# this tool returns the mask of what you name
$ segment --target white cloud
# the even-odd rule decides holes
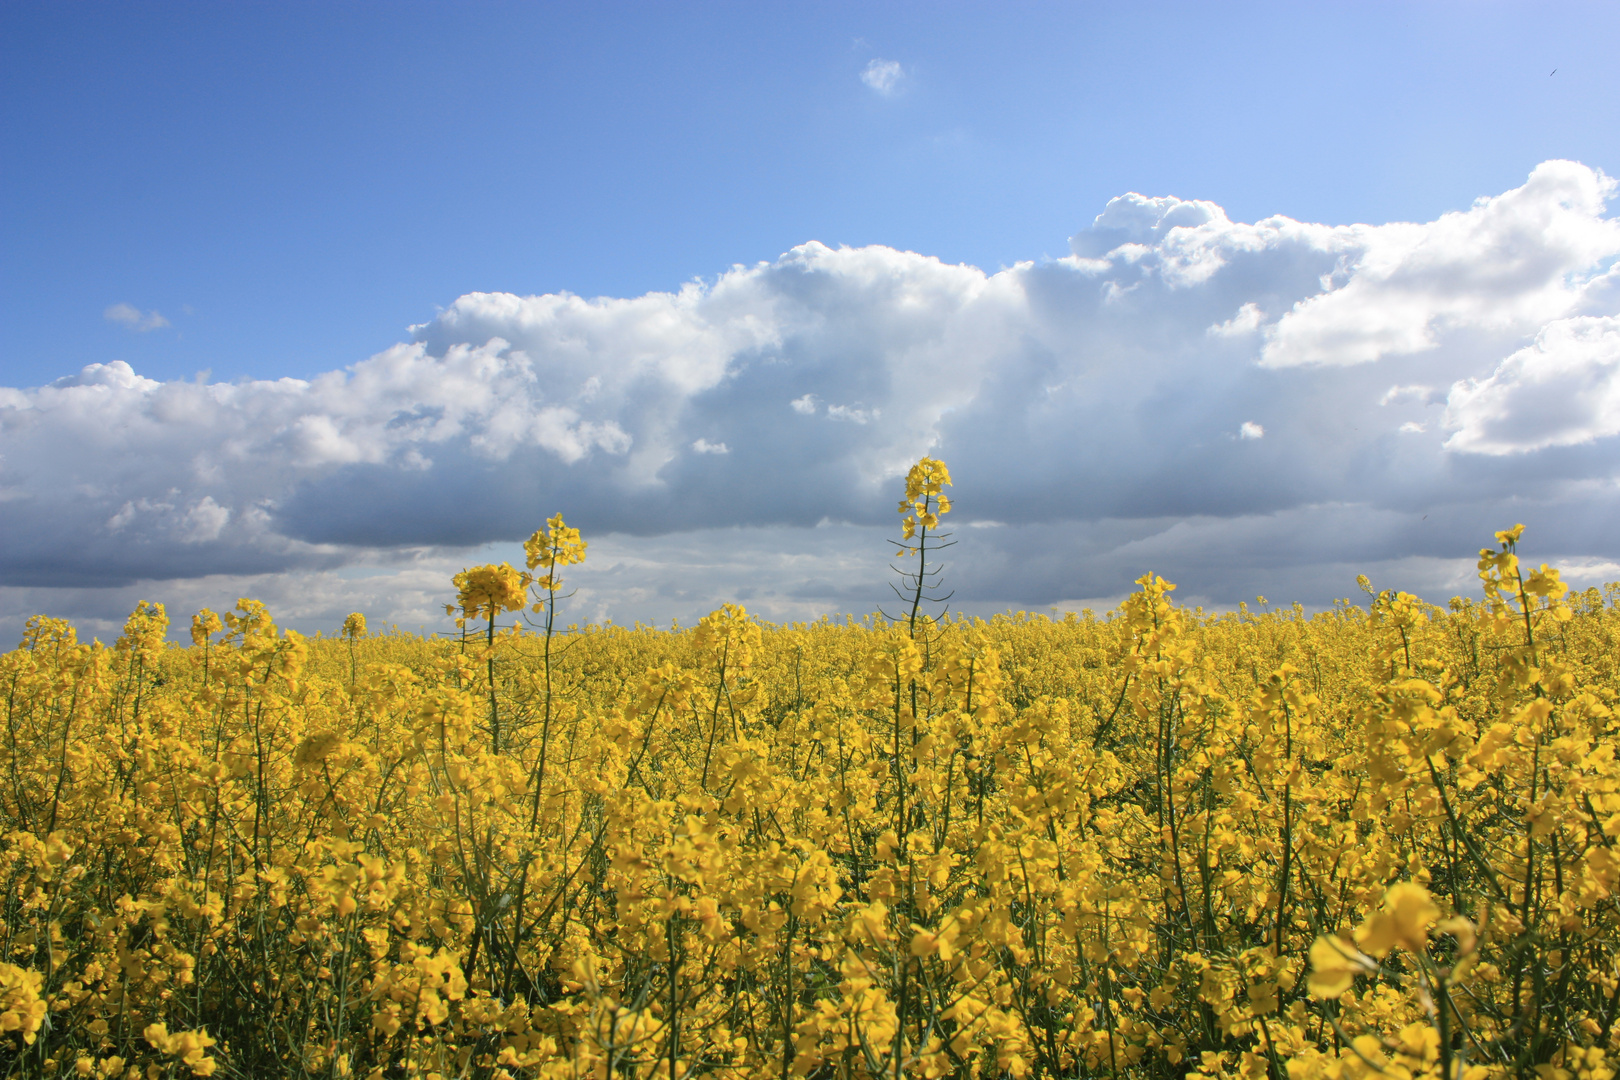
[[[105,528],[110,532],[118,532],[134,520],[136,510],[134,502],[130,500],[125,502],[121,508],[106,521]]]
[[[392,349],[306,381],[159,382],[120,362],[94,363],[45,387],[0,389],[0,587],[0,621],[55,589],[128,589],[145,580],[259,581],[282,597],[355,563],[410,577],[424,560],[520,539],[554,511],[625,554],[597,586],[599,601],[624,617],[725,596],[726,545],[786,545],[823,519],[881,533],[890,523],[896,479],[923,452],[950,462],[964,523],[995,521],[960,583],[965,603],[1118,595],[1146,568],[1181,574],[1187,595],[1282,596],[1340,565],[1451,557],[1519,519],[1592,565],[1620,559],[1620,540],[1591,523],[1613,519],[1620,490],[1620,226],[1605,211],[1614,183],[1585,165],[1547,162],[1523,186],[1432,222],[1334,227],[1275,218],[1242,224],[1210,202],[1130,194],[1111,201],[1059,260],[1019,263],[995,273],[889,248],[798,247],[769,263],[731,269],[711,282],[627,299],[468,293]],[[658,579],[695,529],[718,547],[713,580],[671,600]],[[853,580],[807,542],[793,573],[828,582]],[[1086,548],[1049,558],[1040,544],[1073,535],[1112,555],[1092,564]],[[1384,523],[1353,550],[1340,550],[1337,530],[1374,517]],[[833,584],[773,609],[855,600]],[[1407,438],[1435,419],[1447,438]],[[324,611],[314,599],[287,601],[298,611]]]
[[[1615,180],[1574,162],[1554,161],[1537,166],[1525,185],[1496,197],[1478,199],[1469,210],[1449,213],[1430,223],[1343,227],[1316,241],[1339,254],[1339,262],[1318,294],[1299,300],[1269,332],[1263,359],[1268,365],[1355,364],[1434,350],[1446,332],[1475,328],[1523,335],[1579,308],[1588,285],[1601,280],[1600,263],[1620,249],[1620,222],[1602,217],[1605,201],[1615,192]]]
[[[895,92],[905,75],[902,65],[897,61],[874,58],[867,64],[860,77],[863,83],[880,94],[889,95]]]
[[[1176,229],[1197,230],[1206,225],[1214,225],[1217,230],[1232,226],[1223,209],[1214,203],[1200,200],[1184,200],[1173,196],[1149,197],[1132,192],[1111,199],[1089,228],[1071,239],[1071,249],[1076,256],[1090,259],[1110,255],[1135,264],[1152,256]],[[1219,256],[1206,254],[1189,259],[1179,254],[1175,257],[1180,277],[1186,266],[1208,265],[1212,269],[1219,264]],[[1208,276],[1195,270],[1191,277]],[[1188,250],[1196,250],[1200,245],[1188,245]]]
[[[121,302],[110,306],[103,313],[106,320],[122,324],[137,332],[147,332],[171,325],[167,319],[155,310],[144,313],[139,309],[130,304]]]
[[[840,405],[828,406],[827,414],[830,419],[849,422],[860,425],[864,425],[881,417],[881,411],[876,409],[864,409],[856,406]]]
[[[204,496],[188,509],[184,518],[184,528],[180,538],[185,544],[198,544],[217,540],[230,518],[232,510],[217,504],[211,496]]]
[[[1244,303],[1232,317],[1224,322],[1211,325],[1206,332],[1211,336],[1227,338],[1240,338],[1257,332],[1263,321],[1263,314],[1257,304],[1251,301]]]
[[[1461,380],[1450,389],[1444,424],[1455,431],[1445,443],[1448,449],[1496,455],[1583,444],[1620,434],[1620,318],[1586,316],[1554,321],[1540,330],[1533,344],[1508,356],[1488,378]]]
[[[1437,397],[1435,388],[1424,385],[1393,385],[1379,399],[1379,405],[1386,406],[1409,401],[1424,405],[1434,404],[1445,399]]]

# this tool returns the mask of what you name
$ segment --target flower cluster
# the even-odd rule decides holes
[[[947,467],[942,461],[924,457],[909,469],[905,485],[906,497],[899,503],[898,512],[902,517],[903,539],[909,541],[915,537],[919,528],[926,530],[939,528],[940,518],[951,510],[951,501],[941,493],[944,487],[952,484]]]
[[[453,581],[457,589],[457,604],[464,619],[482,618],[495,619],[506,613],[521,610],[527,605],[526,583],[520,573],[506,563],[477,566],[456,574]]]
[[[554,573],[556,567],[583,563],[588,543],[581,538],[579,529],[567,527],[559,513],[547,520],[547,529],[534,532],[525,543],[526,564],[529,571],[544,570],[543,574],[532,582],[542,591],[554,593],[561,584]]]

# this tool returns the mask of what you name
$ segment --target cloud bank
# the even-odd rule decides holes
[[[781,613],[870,609],[881,597],[881,529],[892,515],[896,477],[923,452],[951,463],[964,527],[955,576],[966,604],[1030,606],[1118,594],[1150,567],[1217,604],[1255,594],[1326,604],[1358,570],[1387,564],[1441,589],[1456,576],[1453,560],[1511,521],[1528,520],[1540,549],[1599,568],[1620,559],[1620,267],[1620,219],[1607,215],[1616,182],[1584,164],[1554,160],[1536,167],[1524,185],[1426,223],[1332,226],[1275,217],[1241,224],[1210,202],[1124,194],[1070,240],[1071,256],[989,272],[887,247],[831,248],[819,243],[670,292],[627,298],[468,293],[390,350],[311,380],[157,383],[120,362],[93,365],[45,387],[0,389],[0,601],[8,618],[76,590],[123,590],[164,581],[367,580],[523,537],[552,512],[621,546],[620,568],[590,587],[618,618],[661,615],[658,556],[693,540],[737,555],[686,579],[692,605],[757,584],[723,580],[725,566],[772,566]],[[876,564],[851,594],[849,560],[868,542]]]

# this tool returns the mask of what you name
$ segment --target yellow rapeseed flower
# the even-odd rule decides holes
[[[464,570],[453,577],[457,591],[457,602],[465,618],[497,618],[503,613],[522,609],[528,603],[521,574],[507,563],[483,565]]]
[[[1386,893],[1380,910],[1372,914],[1356,932],[1357,943],[1371,956],[1382,958],[1397,946],[1419,955],[1427,949],[1429,928],[1439,919],[1440,910],[1423,886],[1405,880],[1391,887]]]

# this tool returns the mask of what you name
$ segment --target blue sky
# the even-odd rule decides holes
[[[998,495],[980,533],[1081,521],[1120,563],[1096,580],[1061,581],[1069,550],[1028,538],[985,545],[983,567],[1055,561],[1039,583],[984,571],[976,603],[996,607],[1117,596],[1134,558],[1186,567],[1198,596],[1223,604],[1267,583],[1316,603],[1331,600],[1356,552],[1329,551],[1330,518],[1284,519],[1325,504],[1391,515],[1389,537],[1359,556],[1436,590],[1456,580],[1445,556],[1515,509],[1520,493],[1442,497],[1482,462],[1525,478],[1551,470],[1583,491],[1541,508],[1593,575],[1619,555],[1595,538],[1618,460],[1605,409],[1552,436],[1506,407],[1518,367],[1471,396],[1447,388],[1488,378],[1521,349],[1586,357],[1580,400],[1605,399],[1608,327],[1559,321],[1613,318],[1608,175],[1620,174],[1620,8],[1612,4],[1098,5],[6,4],[0,19],[0,387],[13,388],[12,417],[57,415],[23,392],[98,365],[126,364],[149,404],[184,380],[314,380],[410,345],[438,367],[377,429],[441,408],[453,355],[500,338],[533,359],[559,347],[533,311],[466,300],[471,294],[644,298],[702,279],[705,354],[660,375],[673,399],[628,387],[600,399],[546,381],[688,354],[644,328],[603,330],[582,355],[503,375],[473,361],[467,379],[528,386],[525,448],[490,450],[495,415],[423,435],[417,456],[356,441],[359,383],[274,418],[242,390],[230,406],[287,434],[255,451],[268,473],[233,472],[220,442],[153,434],[161,408],[101,450],[121,462],[113,475],[14,422],[0,467],[14,526],[50,549],[0,565],[0,623],[55,604],[94,622],[139,592],[227,590],[250,580],[317,623],[331,614],[295,583],[316,573],[369,582],[465,560],[570,500],[619,555],[596,610],[620,617],[684,615],[745,590],[722,570],[827,547],[803,529],[849,525],[849,559],[859,562],[881,483],[901,457],[954,448],[982,490],[1031,455],[1080,452],[1062,418],[1042,422],[1017,380],[1046,389],[1132,362],[1155,388],[1134,405],[1209,431],[1134,474],[1150,453],[1100,452],[1083,466],[1174,493],[1141,505],[1054,475],[1061,497]],[[1516,206],[1543,230],[1539,207],[1587,198],[1541,277],[1499,295],[1467,284],[1466,243],[1449,257],[1450,285],[1367,285],[1384,311],[1427,299],[1416,338],[1353,356],[1273,334],[1287,310],[1321,291],[1288,277],[1305,251],[1351,260],[1344,282],[1405,241],[1272,237],[1277,261],[1199,294],[1231,307],[1213,317],[1185,282],[1122,322],[1103,309],[1069,326],[1052,312],[1084,309],[1063,260],[1106,255],[1092,221],[1126,192],[1209,202],[1239,225],[1279,215],[1314,226],[1434,222],[1522,188],[1540,164],[1578,161],[1588,177],[1547,173]],[[937,367],[977,389],[913,415],[835,357],[876,370],[925,349],[900,322],[875,320],[873,281],[894,278],[939,300],[938,325],[959,323],[980,359],[937,356]],[[1329,441],[1317,416],[1287,450],[1266,403],[1309,413],[1364,376],[1367,399],[1448,411],[1400,421],[1433,444],[1412,464],[1402,442]],[[835,468],[768,475],[757,451],[641,460],[653,447],[744,446],[755,427],[813,462],[820,446],[782,433],[801,416],[892,432]],[[477,488],[451,461],[498,462],[532,504],[484,531],[456,526],[453,493]],[[817,314],[825,340],[776,326],[751,339],[720,308],[739,303],[756,327],[804,291],[783,281],[807,266],[851,293]],[[1244,564],[1204,565],[1198,523],[1257,529]],[[798,509],[737,510],[726,493],[775,485],[828,493]],[[1186,357],[1240,339],[1252,302],[1255,338],[1210,386]],[[1200,474],[1216,432],[1281,456]],[[1157,245],[1169,234],[1136,207],[1106,240]],[[860,600],[835,589],[766,605],[783,618]],[[809,242],[884,253],[872,264],[783,255]],[[1429,511],[1456,524],[1433,544],[1398,537]],[[1131,361],[1155,328],[1181,319],[1186,341]],[[742,531],[703,539],[707,571],[678,555],[708,523]],[[906,252],[983,271],[981,283],[899,258]],[[673,558],[696,587],[675,598],[657,579]],[[1084,280],[1127,292],[1125,256]],[[760,404],[789,385],[811,413]],[[1119,447],[1160,447],[1136,429],[1108,436]],[[98,542],[140,554],[112,572]],[[723,289],[729,267],[774,268]],[[958,425],[969,414],[990,434],[981,448]],[[725,465],[726,476],[699,484],[688,471]],[[1016,291],[1001,309],[974,292]],[[618,490],[615,507],[581,492]]]
[[[472,290],[631,296],[775,256],[799,243],[883,244],[989,268],[1066,252],[1065,240],[1111,197],[1130,190],[1216,201],[1237,221],[1277,214],[1333,224],[1427,219],[1518,183],[1536,162],[1562,156],[1620,170],[1619,8],[1612,4],[1103,5],[821,4],[475,4],[7,4],[0,14],[0,118],[8,151],[0,162],[0,360],[10,386],[46,382],[92,362],[123,358],[151,377],[312,375],[368,356]],[[115,302],[158,311],[173,325],[135,338],[101,316]],[[873,93],[857,76],[874,57],[898,61],[906,73],[893,96]]]

